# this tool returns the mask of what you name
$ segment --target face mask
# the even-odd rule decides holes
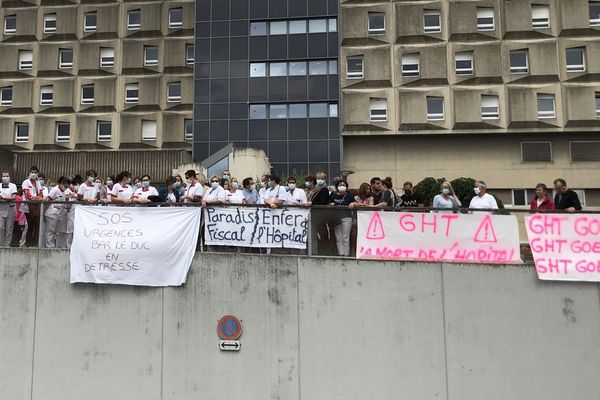
[[[406,195],[410,195],[412,194],[412,190],[409,189],[404,191]]]
[[[142,185],[144,188],[148,188],[150,186],[150,182],[148,181],[142,181]]]
[[[479,195],[481,192],[479,187],[475,187],[477,188],[474,188],[474,193],[477,195]]]
[[[263,188],[265,188],[267,184],[266,182],[261,181],[260,183],[260,187]]]
[[[39,179],[39,181],[40,185],[44,185],[45,184],[45,180],[43,179]]]
[[[239,183],[237,182],[232,182],[231,186],[235,189],[237,190],[239,187]]]
[[[36,173],[30,173],[30,179],[34,180],[38,178],[38,174]]]
[[[174,186],[172,187],[176,189],[178,188],[182,185],[181,184],[179,181],[175,181],[172,186]]]
[[[142,184],[141,186],[141,182],[137,181],[138,182],[135,182],[134,186],[137,188],[141,188]]]
[[[319,179],[316,181],[317,186],[318,185],[323,185],[325,184],[325,180]]]
[[[112,187],[113,185],[113,181],[111,180],[107,180],[106,183],[107,186]]]
[[[443,188],[442,191],[443,194],[448,195],[450,194],[450,189],[446,188]]]
[[[91,176],[87,178],[87,181],[90,183],[94,183],[95,178]]]
[[[338,186],[338,189],[339,193],[345,193],[347,189],[347,187],[345,186]]]
[[[308,188],[310,187],[310,182],[305,182],[305,187]]]
[[[131,178],[126,178],[126,184],[130,184],[131,182]]]
[[[10,176],[3,176],[2,178],[2,182],[5,183],[10,183]]]
[[[289,182],[288,187],[290,190],[294,190],[296,188],[296,184],[294,183],[290,183]]]
[[[215,189],[219,186],[219,182],[211,182],[211,186],[214,190]]]
[[[228,175],[223,175],[223,180],[229,180],[230,176]]]

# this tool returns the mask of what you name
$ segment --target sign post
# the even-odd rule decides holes
[[[238,340],[242,333],[243,329],[241,321],[236,317],[232,315],[225,315],[219,320],[217,328],[217,333],[222,340],[219,343],[219,349],[222,351],[239,351],[241,348],[241,344]]]

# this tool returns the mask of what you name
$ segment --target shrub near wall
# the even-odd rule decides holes
[[[432,205],[434,197],[438,194],[440,194],[440,189],[441,185],[447,178],[440,178],[436,179],[432,177],[428,177],[419,182],[414,188],[415,192],[423,197],[425,206],[428,207]],[[470,201],[474,195],[473,189],[476,179],[460,177],[450,182],[456,194],[464,207],[468,207]]]

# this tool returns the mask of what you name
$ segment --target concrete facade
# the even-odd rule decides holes
[[[344,155],[343,168],[358,173],[349,177],[355,187],[374,176],[395,176],[399,187],[405,180],[416,181],[429,176],[453,179],[464,176],[485,180],[490,188],[508,190],[532,189],[540,181],[550,186],[554,178],[563,177],[574,188],[595,191],[600,188],[600,182],[593,173],[600,165],[600,76],[598,68],[600,56],[599,4],[585,0],[534,0],[512,1],[487,0],[427,1],[359,1],[347,0],[340,3],[340,78],[341,96],[340,116]]]
[[[116,169],[126,167],[124,160],[139,157],[138,150],[155,151],[170,150],[172,155],[161,175],[181,163],[176,150],[191,152],[193,133],[194,0],[158,1],[11,1],[0,1],[0,20],[4,23],[0,38],[3,56],[0,62],[0,148],[8,150],[12,160],[10,171],[21,179],[28,171],[29,165],[23,169],[20,159],[35,153],[36,164],[52,164],[57,152],[73,159],[72,153],[86,151],[98,154]],[[62,171],[59,175],[80,173],[100,166],[80,163],[74,170]],[[150,159],[140,170],[152,164]]]
[[[596,398],[599,390],[600,351],[596,343],[600,333],[600,288],[597,284],[540,282],[532,266],[493,266],[363,262],[347,259],[310,258],[197,253],[185,286],[165,289],[94,285],[69,285],[68,253],[59,251],[0,249],[0,335],[0,397],[17,400],[126,399],[187,399],[227,397],[253,399],[381,399],[409,397],[415,399],[478,400]],[[242,318],[244,329],[240,353],[218,351],[217,319],[230,313]]]

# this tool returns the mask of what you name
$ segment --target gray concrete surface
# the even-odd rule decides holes
[[[69,285],[67,251],[5,249],[0,252],[0,399],[23,400],[168,400],[233,398],[294,400],[413,399],[478,400],[526,399],[530,400],[599,399],[600,346],[600,288],[598,284],[540,282],[531,266],[490,266],[425,264],[228,254],[196,254],[186,285],[176,288],[143,288],[103,285]],[[241,352],[219,352],[216,328],[219,316],[232,313],[244,320]]]

